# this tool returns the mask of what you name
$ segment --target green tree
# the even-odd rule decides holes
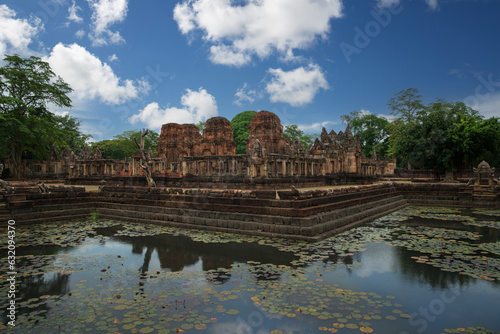
[[[92,150],[95,151],[98,147],[104,159],[111,159],[122,160],[128,157],[131,157],[133,153],[137,152],[137,146],[133,138],[141,135],[140,130],[129,130],[131,131],[126,131],[121,134],[115,136],[114,139],[96,142],[92,144]],[[144,147],[146,151],[150,148],[155,155],[159,134],[154,131],[149,131],[147,135],[144,139]]]
[[[231,127],[233,131],[236,148],[236,154],[246,154],[246,143],[245,139],[249,136],[249,132],[248,127],[250,124],[253,117],[256,113],[255,111],[245,111],[240,113],[233,117],[231,121]]]
[[[70,150],[76,153],[80,152],[87,143],[87,142],[91,137],[91,135],[82,133],[80,129],[81,123],[77,118],[73,117],[68,114],[61,116],[55,116],[55,120],[58,128],[62,131],[63,137],[63,146],[57,148],[59,151],[66,147]]]
[[[315,139],[319,137],[319,135],[317,134],[305,134],[304,131],[300,130],[297,125],[287,125],[284,130],[283,133],[283,137],[286,138],[294,140],[297,139],[302,143],[304,149],[307,149],[308,146],[313,143]]]
[[[417,169],[433,169],[439,173],[443,173],[472,168],[484,159],[490,159],[496,163],[500,150],[499,146],[500,126],[497,118],[485,120],[477,112],[461,102],[448,102],[439,100],[428,105],[409,121],[405,122],[399,118],[391,126],[392,131],[390,139],[390,151],[404,162]]]
[[[17,55],[11,55],[4,58],[6,65],[0,68],[0,136],[2,140],[0,152],[4,158],[8,158],[13,162],[14,168],[12,172],[14,177],[20,177],[20,164],[24,154],[29,152],[35,156],[42,156],[48,152],[52,144],[61,142],[62,130],[57,127],[57,120],[54,114],[48,110],[48,105],[52,104],[59,107],[71,107],[71,100],[67,95],[73,90],[65,82],[52,71],[49,64],[36,57],[22,58]]]
[[[413,120],[419,115],[425,112],[425,107],[422,103],[421,96],[418,90],[414,88],[408,88],[397,93],[394,97],[390,99],[388,105],[391,111],[391,114],[403,121],[408,122]]]
[[[346,124],[350,124],[353,135],[359,135],[363,152],[366,157],[372,157],[374,148],[378,152],[377,154],[381,157],[388,157],[389,145],[389,121],[383,117],[378,117],[372,114],[364,114],[360,111],[354,111],[347,115],[341,116],[342,121]]]

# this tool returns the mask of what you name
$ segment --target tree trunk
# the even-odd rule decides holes
[[[10,157],[14,167],[14,171],[11,171],[13,179],[14,178],[22,178],[23,176],[21,172],[22,156],[23,148],[21,144],[17,143],[16,143],[12,145],[12,146],[10,154]]]
[[[141,166],[144,170],[147,182],[149,187],[156,187],[156,184],[152,177],[150,167],[149,169],[148,161],[145,150],[144,149],[144,139],[147,135],[149,131],[149,130],[146,129],[141,131],[141,135],[140,144],[138,143],[137,138],[133,137],[136,144],[139,149],[141,156]]]

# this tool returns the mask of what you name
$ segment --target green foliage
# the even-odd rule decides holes
[[[449,102],[438,100],[425,106],[410,118],[404,115],[393,122],[390,126],[391,135],[390,140],[390,152],[396,155],[402,163],[408,163],[413,167],[419,169],[432,169],[440,173],[466,169],[470,169],[483,160],[487,160],[494,165],[499,163],[500,147],[500,126],[498,118],[492,118],[485,120],[477,112],[461,102]]]
[[[66,95],[73,90],[59,77],[52,71],[49,64],[36,57],[22,58],[17,55],[4,57],[5,65],[0,70],[0,136],[3,140],[0,144],[0,153],[2,158],[7,157],[13,161],[15,168],[12,172],[15,177],[20,177],[19,167],[23,156],[46,157],[53,143],[64,147],[66,130],[60,126],[58,118],[48,110],[48,105],[52,104],[61,107],[71,107],[71,99]]]
[[[319,135],[317,134],[306,134],[301,130],[299,129],[297,125],[287,125],[284,130],[283,133],[283,137],[286,138],[294,140],[297,139],[302,143],[304,149],[307,149],[308,146],[313,143],[315,139],[319,137]]]
[[[382,157],[384,158],[388,157],[389,143],[389,121],[383,117],[378,117],[372,114],[364,114],[360,111],[355,111],[347,115],[340,116],[344,123],[350,124],[353,135],[359,135],[363,152],[366,157],[372,157],[374,148],[376,150],[378,157]]]
[[[417,169],[431,169],[443,174],[448,171],[471,169],[483,160],[487,161],[493,166],[500,166],[500,119],[494,117],[486,120],[476,111],[461,102],[449,102],[439,99],[427,105],[423,104],[417,89],[411,88],[398,92],[388,103],[392,115],[397,117],[394,121],[390,122],[385,118],[356,111],[340,117],[344,123],[350,124],[352,133],[360,136],[363,153],[370,158],[375,148],[378,155],[388,158],[395,154],[399,166],[404,168],[409,167]],[[295,135],[294,128],[288,131]]]
[[[418,90],[414,88],[408,88],[397,93],[396,96],[390,99],[388,105],[391,110],[391,114],[406,122],[412,121],[419,115],[425,114],[425,107],[422,103],[421,96]]]
[[[240,113],[233,117],[231,121],[231,127],[233,131],[234,135],[234,139],[236,144],[236,154],[246,154],[246,143],[245,139],[249,136],[249,132],[248,127],[253,117],[257,113],[254,111],[245,111]]]
[[[207,122],[203,122],[201,121],[195,124],[195,127],[196,125],[201,133],[204,129],[205,127],[205,123]]]
[[[88,134],[84,134],[80,131],[80,127],[81,123],[78,119],[67,114],[62,116],[55,115],[55,119],[57,126],[57,128],[61,130],[62,139],[64,143],[63,145],[56,148],[60,151],[66,147],[70,150],[76,153],[80,152],[87,143],[87,142],[92,136]]]
[[[111,159],[122,160],[128,157],[131,157],[133,153],[138,151],[137,145],[135,144],[134,137],[140,139],[141,134],[139,130],[135,130],[133,131],[126,131],[121,134],[115,136],[114,139],[101,141],[92,143],[92,150],[95,151],[98,147],[104,159]],[[154,155],[156,153],[156,148],[159,136],[157,132],[150,130],[145,138],[144,147],[146,152],[150,147]]]
[[[90,217],[92,220],[93,221],[97,221],[99,218],[99,212],[100,211],[96,210],[90,213]]]

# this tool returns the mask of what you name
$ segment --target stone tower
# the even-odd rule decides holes
[[[267,111],[260,111],[254,115],[248,128],[249,130],[249,136],[246,140],[247,146],[247,154],[251,154],[252,149],[257,146],[261,149],[264,156],[270,154],[286,154],[286,140],[283,136],[283,126],[281,125],[279,117],[274,113]]]

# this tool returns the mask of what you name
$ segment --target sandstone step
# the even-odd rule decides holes
[[[390,203],[377,205],[369,209],[358,212],[345,217],[333,220],[314,227],[315,228],[324,230],[323,232],[315,233],[314,240],[320,240],[354,227],[396,211],[407,206],[408,202],[404,199],[400,199]]]
[[[229,215],[218,219],[200,217],[195,210],[186,210],[183,215],[172,215],[160,213],[148,212],[144,210],[128,210],[108,208],[100,208],[99,212],[102,218],[142,222],[150,222],[172,226],[218,230],[222,229],[240,231],[238,232],[285,237],[307,240],[318,240],[332,234],[331,231],[353,223],[377,217],[389,213],[407,205],[402,195],[354,207],[337,210],[326,215],[318,215],[293,221],[283,217],[263,215],[258,222],[253,215],[238,214],[231,220]],[[325,220],[325,216],[333,219]]]

